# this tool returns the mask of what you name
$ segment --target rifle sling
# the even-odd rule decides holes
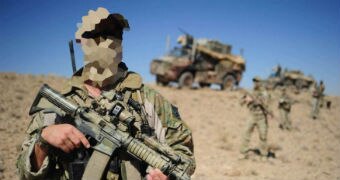
[[[123,98],[124,103],[128,104],[128,100],[129,100],[132,94],[132,92],[128,90],[126,92],[125,90],[124,96],[124,100]]]
[[[85,180],[100,180],[109,161],[110,160],[110,156],[107,155],[96,150],[94,150],[85,169],[82,179]]]

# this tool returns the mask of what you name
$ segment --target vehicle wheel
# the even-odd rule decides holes
[[[169,82],[162,80],[163,79],[159,76],[156,76],[156,83],[157,85],[166,86],[170,83]]]
[[[194,80],[194,78],[193,74],[189,72],[184,72],[186,73],[183,73],[180,77],[178,82],[179,88],[191,88]]]
[[[233,89],[235,85],[236,79],[235,80],[234,76],[230,75],[227,75],[223,80],[223,82],[221,86],[222,91],[223,90],[227,90],[228,91],[233,90]]]
[[[201,88],[208,87],[210,86],[210,83],[206,83],[200,82],[199,84]]]

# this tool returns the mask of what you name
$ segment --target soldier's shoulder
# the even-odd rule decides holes
[[[146,84],[144,84],[142,88],[143,91],[145,92],[156,93],[160,93],[158,91]]]
[[[84,80],[80,73],[78,72],[81,72],[80,70],[67,80],[67,82],[61,87],[63,87],[60,92],[65,95],[69,94],[75,91],[76,90],[83,90],[84,88]]]
[[[137,73],[136,72],[129,71],[126,75],[122,81],[118,86],[117,88],[122,90],[126,89],[130,90],[134,90],[141,89],[143,85],[143,80],[141,76]]]
[[[148,85],[145,85],[145,83],[142,87],[142,91],[145,97],[146,98],[150,101],[155,101],[157,99],[163,99],[161,100],[165,101],[165,98],[156,90]]]

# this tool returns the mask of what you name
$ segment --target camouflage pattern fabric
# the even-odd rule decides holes
[[[268,106],[267,104],[268,100],[268,95],[265,91],[257,89],[254,93],[253,98],[251,102],[247,104],[247,106],[250,111],[251,117],[247,120],[246,127],[245,131],[242,138],[242,142],[241,146],[240,151],[242,154],[246,154],[250,149],[249,148],[249,144],[251,137],[252,134],[255,128],[257,128],[259,135],[260,142],[259,146],[259,150],[261,154],[261,155],[265,156],[268,154],[267,143],[268,124],[267,120]]]
[[[249,144],[251,136],[255,128],[257,128],[259,133],[260,143],[259,148],[262,155],[267,155],[267,134],[268,128],[267,119],[262,110],[255,107],[251,109],[251,115],[252,117],[248,119],[245,132],[243,136],[242,143],[240,151],[244,154],[248,152],[250,150],[249,148]]]
[[[320,100],[319,107],[321,107],[322,108],[325,102],[325,99],[324,101],[325,97],[324,99],[325,95],[324,93],[325,89],[325,85],[323,83],[321,84],[320,85]]]
[[[291,130],[292,126],[291,120],[289,118],[289,111],[287,111],[283,109],[279,109],[281,118],[281,123],[280,121],[279,127],[282,129]]]
[[[312,100],[312,108],[311,117],[314,119],[318,118],[320,105],[320,98],[317,97],[313,97]]]
[[[318,118],[320,105],[320,101],[322,100],[324,95],[323,93],[325,89],[324,85],[322,84],[319,85],[315,84],[312,90],[312,108],[311,117],[314,119]]]
[[[132,91],[131,97],[137,101],[138,101],[138,95],[137,91],[140,91],[142,101],[144,106],[148,104],[154,114],[148,114],[148,122],[155,122],[149,125],[154,128],[158,139],[165,142],[176,151],[181,154],[189,157],[194,163],[193,142],[191,132],[187,125],[181,120],[177,109],[156,91],[142,84],[141,78],[138,74],[130,72],[121,73],[122,78],[116,78],[120,80],[109,88],[105,89],[105,93],[109,94],[114,91]],[[34,153],[34,145],[37,140],[38,131],[41,127],[53,124],[58,119],[56,114],[42,110],[32,115],[31,122],[26,132],[27,136],[22,146],[22,150],[17,161],[17,165],[21,179],[69,179],[69,173],[64,169],[65,163],[60,161],[58,156],[54,154],[49,155],[44,161],[42,167],[37,172],[33,172],[32,169],[31,158]],[[64,91],[65,96],[76,103],[81,106],[91,107],[92,102],[95,101],[102,105],[101,98],[95,99],[89,96],[84,88],[83,80],[80,74],[72,77],[68,85]],[[125,161],[132,162],[129,164],[133,164],[137,163],[124,153],[122,153],[117,156],[121,163]],[[107,172],[106,179],[118,179],[121,174],[118,172],[114,172],[109,169]],[[145,168],[138,169],[140,179],[142,179],[145,174]],[[132,114],[136,116],[136,121],[140,121],[140,115],[133,110],[132,109]],[[192,168],[192,173],[194,172],[195,166],[194,164]],[[119,165],[126,167],[124,163]],[[42,106],[49,107],[45,104],[42,104]]]
[[[279,106],[278,106],[280,113],[281,119],[279,126],[282,129],[291,130],[292,126],[291,120],[289,119],[289,115],[291,108],[292,103],[290,98],[284,93],[283,93],[279,100]]]

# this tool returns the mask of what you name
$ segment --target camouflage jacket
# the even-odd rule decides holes
[[[312,90],[312,96],[315,98],[319,98],[323,96],[324,94],[323,95],[325,88],[325,86],[323,84],[317,85],[318,84],[314,85],[313,89]]]
[[[280,109],[282,109],[286,111],[290,111],[291,109],[292,103],[293,103],[290,97],[286,95],[282,95],[279,100],[278,107]]]
[[[269,104],[270,96],[267,91],[263,90],[254,90],[253,95],[253,100],[249,103],[247,105],[248,109],[249,109],[253,116],[258,117],[266,116],[266,115],[271,113],[271,111],[269,109]]]
[[[177,152],[191,159],[193,163],[192,174],[195,168],[195,161],[193,151],[193,142],[191,132],[187,125],[182,121],[178,112],[177,108],[170,103],[156,91],[142,84],[141,77],[135,73],[125,71],[121,79],[114,86],[104,91],[108,93],[112,91],[119,91],[129,95],[133,99],[137,101],[142,100],[141,104],[145,109],[148,123],[150,127],[154,129],[155,134],[159,142],[167,144]],[[38,138],[38,131],[41,127],[50,125],[56,123],[57,115],[46,110],[47,108],[33,114],[31,122],[26,132],[27,136],[22,145],[22,150],[17,161],[17,166],[21,179],[69,179],[69,173],[64,167],[64,163],[60,161],[61,158],[56,155],[49,155],[44,161],[42,166],[37,172],[33,172],[30,158],[34,152],[34,145]],[[81,80],[80,76],[74,75],[68,84],[64,91],[64,95],[69,99],[81,106],[85,106],[90,107],[91,102],[96,101],[100,103],[100,99],[95,99],[88,95]],[[118,167],[106,169],[106,179],[118,179],[119,176],[125,176],[126,179],[136,179],[137,175],[130,176],[122,175],[120,169],[123,162],[128,165],[135,164],[136,160],[129,158],[123,153],[117,155],[118,163]],[[133,166],[131,172],[135,175],[137,171],[141,180],[145,176],[146,167],[140,168],[134,168]],[[130,111],[136,118],[137,123],[141,120],[140,115],[133,110]],[[129,171],[125,172],[125,169],[131,169],[125,167],[124,172],[129,175]],[[111,161],[110,166],[114,163]]]

